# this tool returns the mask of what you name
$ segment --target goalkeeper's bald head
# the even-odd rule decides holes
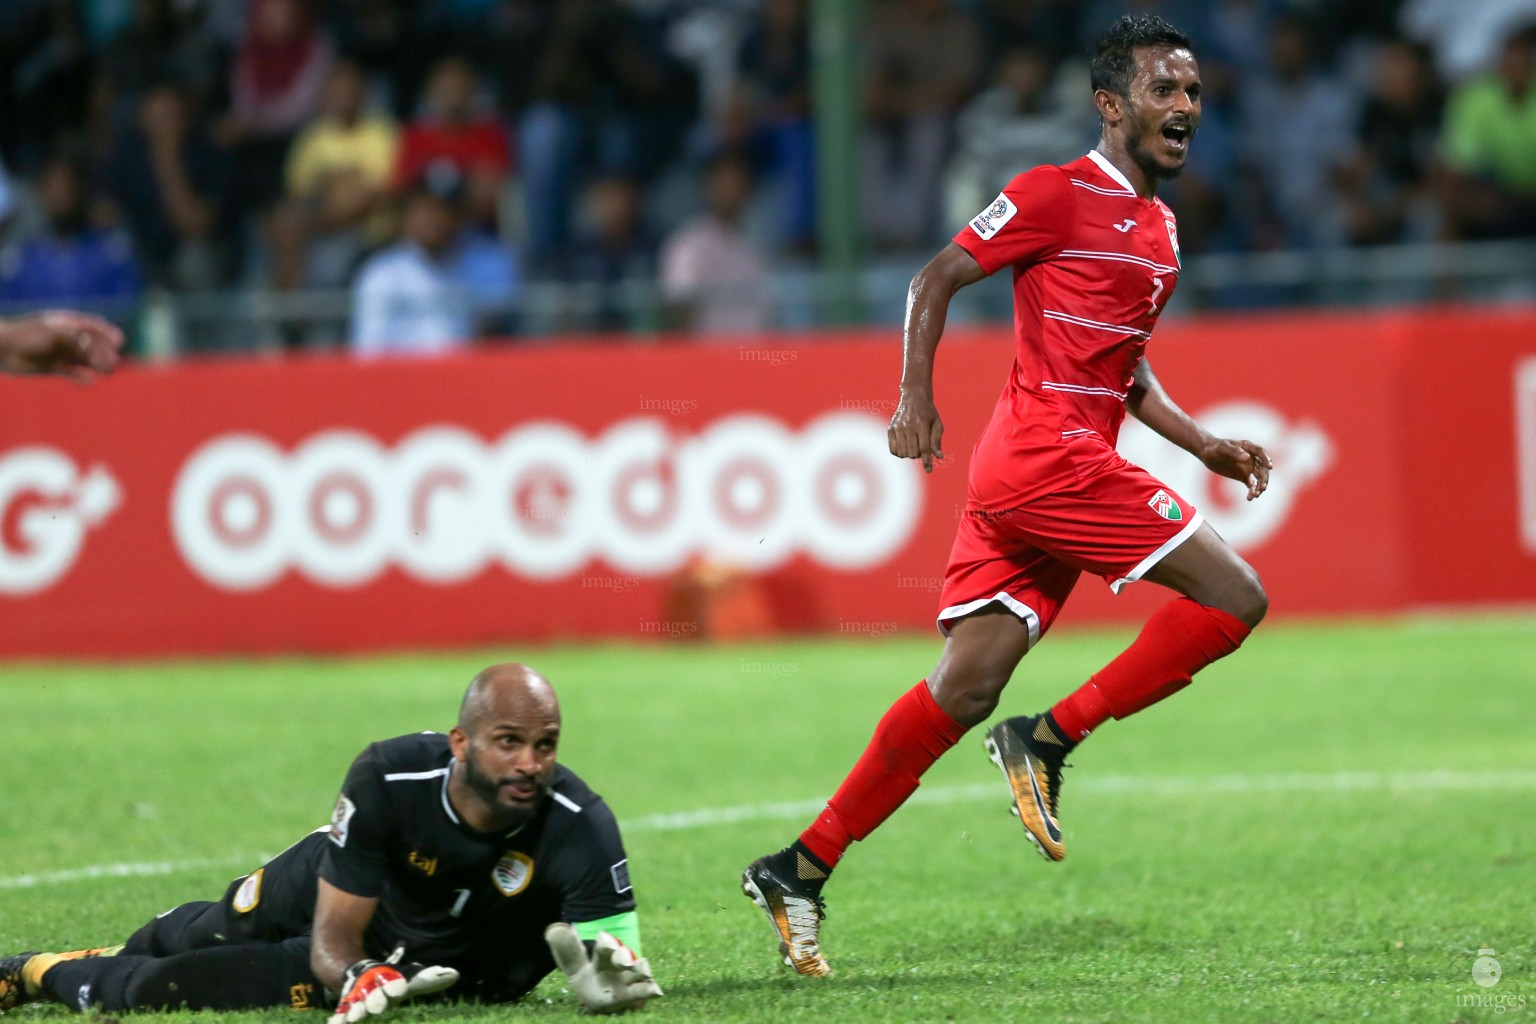
[[[526,720],[533,718],[558,724],[560,720],[559,704],[552,686],[538,671],[525,664],[512,662],[489,666],[476,675],[465,692],[459,711],[458,727],[469,735],[477,735],[487,722],[498,720]]]

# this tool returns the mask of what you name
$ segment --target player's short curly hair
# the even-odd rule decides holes
[[[1136,47],[1163,46],[1174,48],[1190,48],[1190,38],[1158,15],[1142,13],[1124,15],[1102,35],[1096,45],[1091,65],[1091,86],[1095,92],[1102,89],[1122,97],[1128,97],[1130,84],[1135,72],[1133,52]]]

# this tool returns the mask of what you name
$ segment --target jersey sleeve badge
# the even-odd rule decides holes
[[[258,868],[244,879],[234,895],[232,902],[233,909],[239,914],[248,914],[259,905],[264,868]]]
[[[1008,223],[1018,211],[1016,205],[1004,193],[1000,193],[993,203],[969,222],[970,227],[980,239],[987,240],[995,236],[1002,227]]]
[[[328,838],[339,847],[346,847],[351,820],[356,812],[356,805],[343,793],[339,796],[331,817],[328,832]]]

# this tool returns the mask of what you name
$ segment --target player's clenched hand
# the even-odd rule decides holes
[[[660,997],[664,994],[655,981],[647,960],[638,956],[615,937],[606,932],[599,932],[589,958],[585,945],[572,925],[558,921],[546,929],[545,938],[561,971],[565,974],[571,990],[588,1013],[620,1013],[643,1008],[647,999]]]
[[[391,1008],[414,997],[442,991],[457,982],[460,974],[452,968],[411,963],[393,964],[364,959],[349,967],[344,976],[343,993],[329,1024],[352,1024],[384,1013]]]
[[[108,374],[117,366],[124,339],[121,330],[101,317],[61,309],[0,322],[0,368],[15,373],[56,373],[84,379],[93,373]]]
[[[1215,438],[1200,453],[1201,460],[1211,472],[1247,484],[1247,500],[1252,501],[1267,489],[1273,461],[1263,447],[1251,441]]]
[[[903,458],[922,458],[925,472],[932,472],[934,458],[943,459],[941,444],[943,427],[931,395],[925,391],[905,389],[901,390],[901,399],[888,427],[888,443],[891,454]]]

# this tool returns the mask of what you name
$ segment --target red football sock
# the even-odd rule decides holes
[[[852,842],[867,837],[918,788],[920,776],[969,729],[954,720],[935,703],[925,680],[899,698],[880,721],[868,746],[818,819],[799,837],[804,846],[829,867],[834,867]]]
[[[1050,712],[1070,740],[1080,740],[1110,717],[1120,720],[1158,702],[1188,685],[1197,671],[1236,650],[1250,633],[1250,628],[1230,614],[1183,597],[1162,606],[1151,616],[1134,643],[1079,689],[1055,705]]]

